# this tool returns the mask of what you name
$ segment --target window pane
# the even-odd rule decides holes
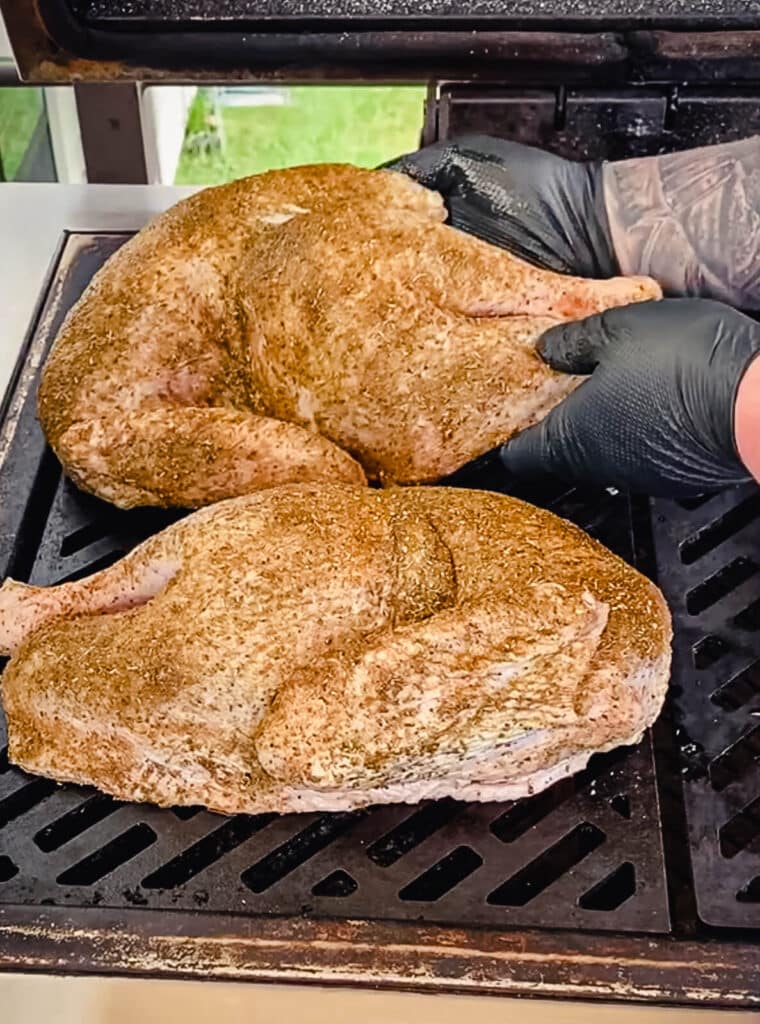
[[[56,174],[48,128],[43,92],[39,87],[0,87],[0,180],[13,181],[56,181]]]
[[[348,162],[370,168],[418,147],[423,126],[425,86],[303,86],[295,87],[251,86],[203,88],[198,91],[188,115],[185,140],[176,178],[177,184],[212,184],[271,169],[313,162]]]

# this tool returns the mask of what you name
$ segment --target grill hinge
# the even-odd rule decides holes
[[[743,138],[760,131],[760,96],[751,91],[685,88],[674,85],[609,87],[605,89],[580,89],[565,85],[535,90],[441,82],[437,87],[436,116],[428,121],[436,126],[435,141],[470,133],[483,133],[541,147],[572,159],[622,159]]]

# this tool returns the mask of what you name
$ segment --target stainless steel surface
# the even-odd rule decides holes
[[[161,186],[79,186],[32,184],[3,184],[0,188],[0,396],[4,395],[48,271],[64,231],[131,230],[141,227],[152,217],[195,189],[188,187],[180,188]]]

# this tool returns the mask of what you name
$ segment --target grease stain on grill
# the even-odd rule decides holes
[[[183,885],[202,871],[260,831],[277,817],[273,814],[233,817],[195,843],[176,857],[143,879],[142,886],[148,889],[168,889]]]
[[[34,843],[44,852],[51,852],[58,849],[83,832],[102,821],[124,805],[103,794],[96,794],[41,829],[34,835]]]
[[[334,871],[313,886],[311,892],[316,896],[334,898],[344,898],[353,894],[358,889],[358,884],[354,878],[342,869]]]
[[[323,816],[279,846],[242,873],[241,880],[253,893],[260,893],[265,891],[319,852],[340,836],[344,834],[364,817],[366,812],[348,812]]]
[[[147,895],[138,888],[129,888],[124,890],[122,894],[123,898],[129,905],[137,907],[147,907],[149,902]]]
[[[636,888],[635,866],[629,862],[625,862],[581,896],[578,902],[581,909],[605,912],[611,912],[615,910],[634,895]]]
[[[487,898],[487,903],[502,906],[524,906],[601,845],[606,839],[605,832],[589,822],[583,822],[489,894]]]
[[[157,835],[151,827],[144,823],[134,825],[94,852],[60,874],[56,880],[59,885],[84,886],[92,885],[144,851],[156,841]]]
[[[675,731],[677,744],[681,761],[681,776],[691,781],[707,777],[710,765],[709,756],[702,745],[694,740],[682,726],[677,726]]]
[[[406,901],[435,902],[458,885],[466,878],[482,866],[483,860],[474,850],[467,846],[459,846],[412,881],[399,892],[399,899]]]
[[[426,804],[390,831],[371,844],[367,849],[367,856],[378,866],[389,867],[406,854],[447,824],[459,813],[461,805],[451,800],[440,800]]]

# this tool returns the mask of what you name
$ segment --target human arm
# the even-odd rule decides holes
[[[469,135],[412,153],[391,165],[444,195],[451,223],[549,269],[586,276],[611,276],[622,273],[652,275],[669,295],[714,298],[744,309],[760,310],[760,137],[677,153],[605,163],[569,161],[537,149],[483,135]]]
[[[734,416],[735,422],[734,426],[737,450],[741,460],[756,480],[760,482],[760,358],[754,358],[744,374],[738,388]]]

